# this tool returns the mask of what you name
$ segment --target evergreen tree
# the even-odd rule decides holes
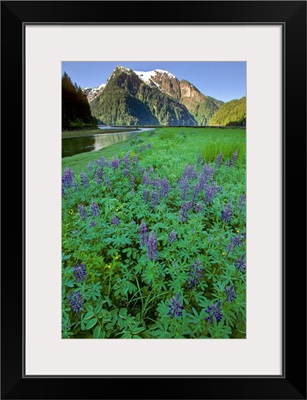
[[[80,129],[84,127],[93,127],[97,125],[97,121],[95,117],[92,116],[89,104],[86,96],[78,85],[72,83],[71,79],[65,71],[62,77],[62,130]]]

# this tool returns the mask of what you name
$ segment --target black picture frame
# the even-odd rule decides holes
[[[82,1],[78,2],[62,1],[1,1],[1,67],[2,101],[1,108],[2,202],[1,301],[1,398],[6,399],[92,399],[96,398],[125,399],[306,399],[306,195],[306,1],[301,1],[194,1],[163,2],[163,13],[151,5],[155,2],[144,2],[136,14],[129,18],[132,2]],[[201,376],[185,377],[177,376],[155,377],[136,376],[111,378],[66,376],[50,377],[42,376],[32,377],[24,375],[24,305],[25,227],[24,92],[23,68],[24,60],[23,32],[26,24],[107,24],[244,24],[279,24],[283,26],[284,39],[283,92],[284,96],[283,147],[283,290],[283,376],[253,376],[211,377]],[[264,313],[270,313],[269,303]],[[22,232],[22,241],[16,234]],[[11,149],[13,157],[8,157]],[[12,205],[15,199],[18,205]]]

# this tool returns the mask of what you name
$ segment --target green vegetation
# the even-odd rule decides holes
[[[214,126],[246,126],[246,97],[244,97],[239,100],[233,100],[222,105],[216,113],[214,114],[209,123],[209,125]]]
[[[221,152],[217,149],[222,147],[227,158],[235,146],[239,151],[239,159],[245,162],[245,149],[246,133],[245,129],[194,128],[164,127],[134,135],[126,141],[119,142],[95,152],[84,153],[62,159],[62,166],[63,172],[66,167],[72,168],[78,175],[82,170],[86,170],[89,162],[92,162],[103,155],[106,159],[110,159],[117,155],[120,157],[124,155],[132,145],[139,140],[144,140],[147,138],[160,149],[157,155],[161,165],[168,165],[171,171],[178,163],[177,158],[182,159],[181,163],[192,163],[196,152],[203,154],[205,160],[211,162]],[[148,162],[156,163],[157,161],[153,159],[155,152],[153,152]]]
[[[73,84],[68,74],[64,72],[62,79],[62,130],[76,130],[86,128],[97,127],[97,121],[91,114],[90,107],[86,96],[81,89],[77,84]]]
[[[245,129],[167,128],[159,128],[154,131],[136,133],[128,140],[98,151],[63,158],[62,204],[62,338],[136,338],[246,338],[246,225],[245,204],[246,182],[245,153]]]
[[[209,122],[211,118],[217,111],[219,109],[214,99],[207,98],[206,100],[200,103],[195,103],[193,108],[189,108],[190,113],[193,115],[198,123],[198,125],[203,126],[209,125]]]

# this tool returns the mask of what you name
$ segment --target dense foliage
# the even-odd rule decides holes
[[[208,97],[203,101],[201,102],[190,102],[189,106],[187,105],[188,108],[190,112],[195,118],[199,126],[205,126],[209,125],[209,122],[212,117],[217,111],[219,107],[214,100]]]
[[[244,97],[239,100],[233,100],[222,105],[219,109],[213,116],[210,121],[209,125],[214,126],[246,126],[246,97]]]
[[[166,128],[146,133],[136,134],[112,155],[103,151],[92,155],[93,159],[77,174],[70,168],[70,159],[65,159],[62,183],[62,264],[63,338],[245,338],[246,263],[245,252],[246,243],[245,198],[245,130],[235,130]],[[215,138],[223,151],[214,150],[215,160],[208,150]],[[226,155],[227,144],[232,143],[231,152]]]
[[[96,119],[91,115],[90,107],[86,96],[81,89],[77,84],[73,84],[70,78],[65,71],[62,77],[62,130],[68,130],[77,129],[85,127],[96,127],[97,123]]]

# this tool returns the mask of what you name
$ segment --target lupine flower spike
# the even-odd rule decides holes
[[[182,311],[183,307],[182,303],[180,299],[180,294],[178,293],[177,295],[173,297],[170,301],[170,303],[168,306],[169,310],[167,315],[170,315],[172,319],[173,317],[174,319],[175,315],[180,316],[182,316]]]
[[[81,312],[83,307],[83,303],[84,303],[79,291],[73,291],[69,296],[69,300],[72,310],[77,314]]]
[[[217,322],[221,321],[223,316],[222,311],[221,305],[221,301],[219,301],[216,303],[212,302],[210,306],[207,307],[206,312],[208,314],[209,314],[207,318],[206,316],[206,321],[209,321],[212,325],[214,321],[215,318]]]

